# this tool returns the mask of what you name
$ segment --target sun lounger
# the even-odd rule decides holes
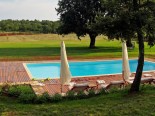
[[[96,80],[97,88],[99,88],[99,86],[103,86],[107,87],[105,86],[107,85],[104,80]],[[105,87],[101,87],[103,88]]]
[[[131,79],[124,81],[128,84],[132,84],[134,80],[135,79]]]
[[[148,78],[141,78],[141,84],[149,83],[150,85],[155,79],[155,78],[151,77],[146,77]],[[134,80],[135,79],[131,80],[127,80],[125,81],[129,84],[132,84]]]
[[[76,83],[75,82],[70,82],[68,85],[70,91],[72,88],[73,88]]]
[[[147,83],[151,84],[155,79],[151,77],[146,77],[148,78],[141,78],[141,83],[143,84]]]
[[[134,80],[135,77],[129,77],[129,80]]]
[[[105,81],[103,80],[97,80],[97,82],[96,80],[97,84],[105,84]]]
[[[81,91],[85,91],[86,89],[86,92],[89,88],[89,84],[87,83],[80,83],[76,84],[76,82],[73,86],[69,86],[70,91],[78,92]]]
[[[124,87],[125,84],[123,80],[119,80],[121,81],[111,81],[108,87],[106,88],[109,88],[113,86],[117,86],[121,88]]]
[[[145,78],[146,77],[152,77],[152,75],[150,74],[143,74]]]
[[[108,84],[107,85],[103,79],[103,81],[99,80],[101,81],[97,80],[97,83],[100,85],[97,85],[104,89],[106,90],[104,91],[107,91],[112,87],[116,86],[120,88],[124,87],[124,83],[125,84],[123,80],[117,81],[112,81]]]

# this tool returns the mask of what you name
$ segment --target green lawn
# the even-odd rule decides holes
[[[28,60],[55,59],[59,59],[60,53],[60,43],[63,39],[65,41],[67,49],[67,53],[69,58],[79,59],[98,58],[120,58],[122,54],[121,53],[121,42],[116,40],[115,41],[111,41],[107,40],[104,36],[99,36],[97,39],[96,43],[97,49],[90,49],[88,48],[89,44],[89,37],[87,36],[82,38],[82,41],[78,40],[76,36],[72,34],[62,37],[61,35],[51,34],[44,34],[40,35],[26,35],[2,37],[0,37],[0,60],[5,60],[3,59],[12,60]],[[154,58],[155,56],[155,47],[150,48],[146,42],[145,47],[145,56],[148,58]],[[136,46],[134,50],[129,50],[129,56],[130,58],[139,56],[138,55],[138,47],[136,43]]]
[[[111,92],[111,93],[93,97],[91,98],[79,100],[62,101],[58,103],[40,104],[23,104],[19,103],[15,100],[13,98],[1,97],[0,98],[0,115],[15,116],[21,115],[34,116],[121,116],[125,115],[132,116],[154,116],[155,114],[155,87],[153,86],[145,86],[141,88],[142,90],[141,92],[137,94],[131,95],[128,94],[127,90]]]

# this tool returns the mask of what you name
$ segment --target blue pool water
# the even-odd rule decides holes
[[[79,76],[89,76],[96,75],[113,74],[122,73],[122,60],[109,60],[107,61],[98,61],[80,62],[69,62],[70,69],[72,76],[76,77]],[[60,63],[29,63],[27,64],[26,65],[27,69],[31,74],[32,78],[38,78],[36,79],[43,78],[59,78],[60,76]],[[143,71],[146,71],[155,70],[155,63],[151,62],[145,61]],[[129,61],[130,67],[131,72],[136,72],[137,64],[137,60],[131,60]]]

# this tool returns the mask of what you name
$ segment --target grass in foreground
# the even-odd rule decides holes
[[[60,53],[60,43],[63,39],[64,40],[66,44],[67,53],[69,58],[72,59],[72,58],[77,59],[99,58],[121,58],[122,54],[121,42],[116,40],[115,41],[111,41],[107,40],[104,36],[101,36],[97,37],[96,41],[96,45],[97,49],[90,49],[88,48],[90,41],[88,36],[83,37],[80,42],[77,38],[73,33],[64,37],[54,34],[42,34],[40,35],[32,35],[10,36],[0,37],[0,60],[38,60],[55,59],[59,59]],[[154,58],[155,56],[155,47],[150,48],[146,43],[145,45],[145,56],[149,58]],[[138,55],[138,47],[136,43],[136,46],[134,50],[129,50],[129,57],[137,57]]]
[[[95,115],[102,116],[107,116],[111,115],[114,116],[126,115],[133,116],[137,116],[141,115],[142,116],[155,115],[155,87],[153,86],[144,86],[143,88],[142,86],[142,90],[140,93],[132,95],[128,95],[127,90],[117,91],[112,92],[109,94],[97,96],[88,99],[78,100],[65,101],[57,103],[47,104],[34,104],[36,105],[30,104],[21,104],[12,98],[2,97],[0,97],[0,115],[7,115],[16,116],[21,115],[36,116],[40,115],[40,116],[44,115],[59,116],[89,116],[87,115],[93,116],[97,116]]]

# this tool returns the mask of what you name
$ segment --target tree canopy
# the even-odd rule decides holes
[[[90,48],[96,47],[95,46],[95,39],[98,34],[90,25],[93,23],[91,22],[95,23],[95,18],[97,13],[95,12],[99,12],[101,9],[101,5],[100,0],[59,0],[58,5],[59,7],[56,9],[58,13],[60,16],[60,21],[61,23],[59,29],[59,33],[61,34],[76,33],[78,37],[83,36],[87,34],[89,34],[91,42],[90,43]]]
[[[110,40],[115,38],[120,39],[127,40],[131,38],[137,38],[137,40],[139,44],[139,55],[138,64],[136,72],[136,75],[130,91],[132,92],[139,91],[139,87],[142,74],[143,67],[144,63],[144,40],[147,41],[150,46],[153,46],[155,43],[155,4],[154,0],[123,0],[125,1],[119,0],[102,0],[102,11],[98,13],[97,17],[96,18],[96,23],[92,24],[92,27],[97,30],[98,30],[98,33],[104,34],[108,36]]]
[[[138,7],[139,10],[134,12],[133,1],[129,0],[121,1],[123,0],[102,0],[102,6],[104,10],[101,10],[103,11],[97,14],[99,14],[97,18],[96,16],[97,23],[94,23],[95,25],[94,29],[98,30],[99,33],[107,35],[110,38],[108,39],[112,39],[117,38],[117,39],[122,38],[127,40],[129,38],[133,38],[137,37],[137,36],[136,32],[138,27],[137,22],[137,18],[139,18],[143,32],[145,33],[144,35],[145,40],[148,41],[151,46],[155,44],[154,39],[152,40],[154,41],[149,41],[152,37],[149,36],[154,36],[154,30],[150,30],[153,29],[154,29],[155,25],[154,23],[155,19],[154,14],[155,9],[154,6],[154,2],[148,1],[147,3],[143,1],[144,2],[138,1],[140,2]]]

